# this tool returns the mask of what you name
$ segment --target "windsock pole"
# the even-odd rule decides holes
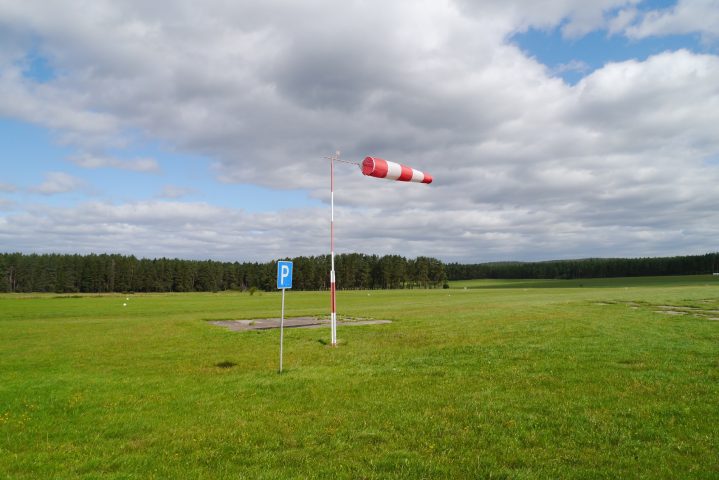
[[[373,177],[406,182],[414,182],[428,184],[434,180],[430,174],[399,164],[376,157],[366,157],[362,163],[354,162],[340,159],[340,151],[336,151],[335,154],[324,158],[330,160],[330,185],[331,207],[330,230],[331,266],[330,277],[331,315],[330,317],[331,331],[331,346],[336,347],[337,343],[336,288],[335,262],[334,247],[334,165],[335,161],[359,166],[364,175]]]
[[[323,157],[330,161],[331,174],[330,177],[331,208],[330,229],[331,267],[330,276],[331,315],[330,317],[331,329],[331,346],[336,347],[337,343],[337,327],[336,304],[336,283],[335,266],[334,243],[334,161],[360,166],[359,163],[340,159],[340,151],[336,151],[334,155]]]
[[[336,285],[335,266],[334,243],[334,161],[338,159],[340,152],[336,151],[335,155],[330,157],[331,173],[331,226],[330,230],[331,236],[330,242],[331,250],[331,263],[330,282],[331,304],[331,346],[336,347],[337,340],[336,333]]]

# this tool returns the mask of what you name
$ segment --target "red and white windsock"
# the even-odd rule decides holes
[[[366,157],[361,165],[363,175],[394,180],[423,183],[427,184],[432,183],[432,175],[412,168],[407,166],[375,157]]]

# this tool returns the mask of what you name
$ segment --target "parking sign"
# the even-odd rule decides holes
[[[277,289],[292,289],[292,277],[293,263],[290,261],[278,261],[277,282]]]

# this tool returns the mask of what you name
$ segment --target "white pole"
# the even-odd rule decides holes
[[[281,317],[280,340],[280,353],[279,368],[279,372],[282,373],[283,369],[283,339],[284,317],[285,293],[286,288],[282,288],[282,298]]]

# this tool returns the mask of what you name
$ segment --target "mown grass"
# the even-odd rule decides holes
[[[195,294],[107,296],[0,295],[0,478],[637,478],[718,478],[719,462],[719,321],[689,315],[675,316],[657,313],[657,305],[698,306],[707,311],[719,308],[719,279],[706,276],[585,281],[457,282],[448,290],[364,291],[338,293],[338,308],[342,315],[393,320],[393,324],[339,328],[340,348],[326,347],[329,331],[292,329],[285,332],[285,373],[277,375],[279,331],[229,332],[204,320],[275,317],[279,315],[280,294]],[[328,293],[288,291],[285,306],[290,317],[327,313]]]
[[[564,280],[552,279],[485,279],[454,281],[449,284],[453,288],[571,288],[593,288],[606,287],[615,288],[622,287],[626,288],[633,287],[657,287],[668,286],[672,287],[685,286],[706,286],[719,284],[719,277],[711,275],[694,275],[690,276],[663,276],[641,277],[609,278],[595,278]]]

